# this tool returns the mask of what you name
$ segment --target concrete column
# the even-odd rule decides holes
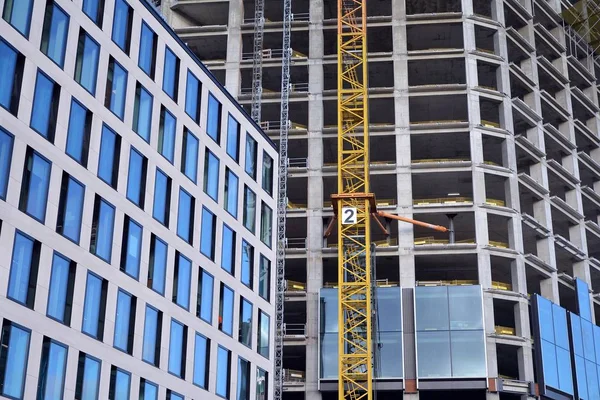
[[[240,65],[242,54],[242,41],[241,26],[244,16],[243,0],[230,0],[229,9],[227,48],[227,53],[225,65],[226,70],[225,83],[226,89],[236,97],[237,97],[241,89],[241,78]]]

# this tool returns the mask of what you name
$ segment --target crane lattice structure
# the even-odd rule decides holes
[[[337,215],[338,243],[338,324],[339,328],[338,347],[338,391],[340,400],[372,400],[372,335],[371,248],[370,217],[375,211],[374,195],[369,192],[368,110],[367,85],[366,0],[338,0],[338,194],[332,196],[333,205]]]
[[[255,0],[254,28],[253,57],[252,82],[252,92],[251,115],[252,119],[260,125],[261,115],[262,80],[263,47],[264,27],[265,18],[264,17],[264,0]]]
[[[282,400],[283,388],[283,353],[285,270],[286,227],[287,193],[288,147],[288,132],[290,124],[289,117],[289,94],[291,87],[290,79],[291,47],[291,23],[292,19],[291,0],[283,0],[284,9],[283,22],[283,43],[282,66],[281,95],[280,129],[279,142],[279,172],[277,226],[276,289],[276,295],[275,304],[276,310],[275,329],[275,354],[274,358],[275,364],[274,393],[273,400]]]

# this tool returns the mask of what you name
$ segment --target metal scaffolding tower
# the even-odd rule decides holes
[[[570,7],[563,10],[562,15],[564,19],[577,34],[575,35],[571,34],[570,39],[575,45],[579,45],[585,41],[591,48],[593,52],[597,52],[600,47],[600,6],[597,0],[580,0]]]
[[[276,306],[275,358],[274,400],[282,400],[283,386],[283,353],[285,270],[286,226],[287,196],[288,143],[288,132],[290,124],[289,117],[289,94],[291,87],[290,81],[291,45],[291,23],[292,19],[291,0],[283,0],[284,5],[283,26],[283,43],[282,66],[281,95],[280,130],[279,143],[279,173],[277,227],[278,232],[276,270]]]
[[[262,79],[263,46],[264,28],[264,0],[255,0],[254,28],[253,57],[252,84],[253,82],[252,91],[251,116],[255,122],[260,124],[261,116]]]

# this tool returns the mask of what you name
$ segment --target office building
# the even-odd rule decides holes
[[[274,281],[273,272],[275,240],[272,231],[275,206],[278,154],[274,145],[175,34],[151,5],[140,0],[1,0],[0,31],[0,398],[20,399],[268,399],[273,389]]]

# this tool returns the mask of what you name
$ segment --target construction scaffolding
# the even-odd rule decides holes
[[[264,0],[255,0],[254,29],[254,39],[252,79],[252,92],[251,115],[252,119],[257,123],[260,124],[261,120],[261,108],[262,86],[262,74],[263,52],[264,22],[265,22],[264,13]]]
[[[600,7],[597,0],[580,0],[562,12],[563,19],[576,34],[571,33],[569,36],[574,45],[581,45],[583,41],[590,46],[592,52],[596,53],[600,45]]]

